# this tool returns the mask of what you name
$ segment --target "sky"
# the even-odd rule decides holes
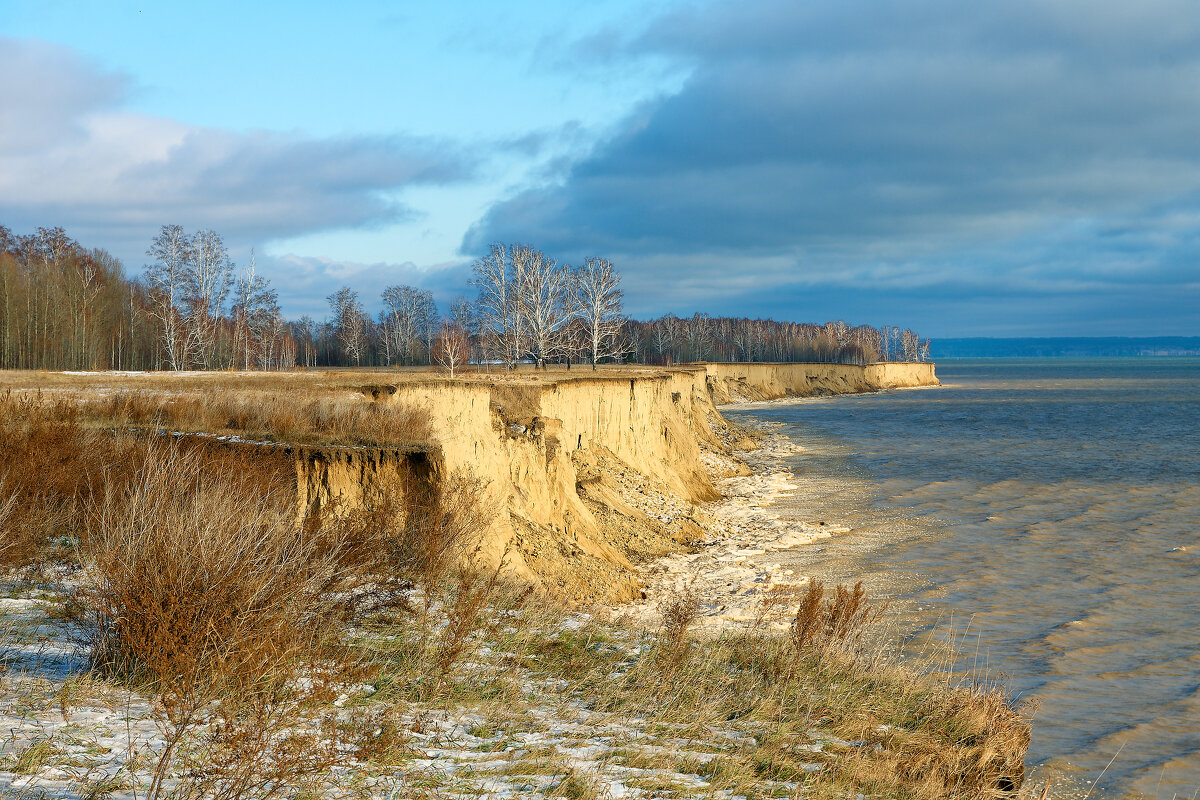
[[[622,271],[627,311],[641,318],[670,312],[901,325],[929,336],[1200,335],[1200,10],[1192,0],[894,0],[759,0],[641,3],[624,0],[577,2],[130,3],[0,0],[0,223],[20,233],[59,224],[81,243],[111,251],[137,276],[152,238],[164,223],[218,230],[243,268],[253,247],[257,268],[277,287],[285,314],[325,316],[327,294],[350,284],[373,309],[384,286],[400,283],[428,287],[443,304],[469,290],[470,264],[493,242],[527,242],[568,263],[604,255]]]

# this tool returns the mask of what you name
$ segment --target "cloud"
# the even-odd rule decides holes
[[[851,306],[855,287],[913,288],[953,295],[947,286],[986,292],[1005,287],[1033,296],[1051,295],[1069,286],[1088,293],[1143,281],[1194,286],[1198,270],[1181,249],[1197,239],[1200,204],[1200,19],[1186,0],[1151,0],[1137,5],[1073,0],[960,3],[950,0],[816,2],[756,1],[684,7],[611,44],[610,58],[670,57],[693,67],[680,91],[639,108],[560,181],[527,189],[496,205],[464,236],[463,251],[472,255],[496,239],[530,241],[566,259],[601,253],[623,261],[629,282],[667,298],[676,289],[694,303],[722,304],[731,297],[775,296],[773,308],[815,286],[842,288]]]
[[[63,225],[80,241],[103,244],[125,258],[141,252],[160,224],[177,222],[189,228],[212,227],[232,241],[263,241],[329,229],[379,226],[418,215],[397,197],[405,187],[459,182],[472,176],[477,163],[457,146],[444,141],[404,136],[349,136],[316,139],[293,133],[224,130],[123,110],[120,103],[136,88],[128,77],[109,73],[65,48],[33,40],[0,39],[0,119],[0,219],[17,231],[40,225]]]
[[[105,71],[66,48],[48,43],[0,37],[0,72],[7,77],[0,84],[0,153],[11,155],[35,153],[45,147],[47,141],[57,139],[65,143],[77,143],[86,138],[86,130],[79,124],[81,115],[105,109],[124,98],[129,82],[121,76]]]

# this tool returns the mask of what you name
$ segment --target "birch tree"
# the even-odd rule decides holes
[[[702,361],[706,360],[712,341],[711,323],[707,315],[697,312],[692,317],[685,321],[685,331],[692,357],[695,361]]]
[[[164,225],[146,253],[153,261],[145,267],[145,277],[150,290],[151,305],[148,310],[161,328],[162,341],[171,369],[178,371],[186,368],[188,356],[180,309],[188,279],[188,273],[192,259],[193,239],[178,225]]]
[[[510,251],[517,290],[516,297],[521,324],[527,334],[526,352],[539,368],[545,368],[545,363],[562,353],[563,340],[570,317],[568,305],[570,271],[540,251],[524,245],[514,245]]]
[[[221,235],[212,230],[203,230],[192,236],[192,247],[188,250],[189,264],[184,274],[183,297],[186,313],[184,319],[189,347],[198,357],[204,368],[216,367],[216,343],[218,327],[233,281],[233,265]]]
[[[919,337],[910,329],[904,329],[900,335],[900,347],[904,361],[909,362],[914,362],[918,360],[920,345]]]
[[[468,362],[470,354],[470,342],[466,331],[459,323],[452,321],[446,321],[440,327],[434,341],[431,354],[434,361],[448,370],[451,378],[455,376],[455,370]]]
[[[525,334],[510,249],[505,244],[493,244],[488,254],[472,264],[473,277],[472,283],[479,291],[477,306],[481,337],[487,358],[500,360],[511,369],[515,368],[524,351]]]
[[[574,275],[574,294],[578,308],[578,315],[583,324],[584,341],[594,371],[601,359],[619,356],[629,348],[622,335],[625,321],[622,308],[622,292],[619,287],[620,277],[609,260],[601,258],[588,258]]]
[[[236,350],[240,350],[244,369],[249,370],[252,364],[260,364],[263,350],[267,347],[267,338],[276,330],[275,319],[280,314],[277,292],[271,288],[266,278],[256,273],[254,252],[252,249],[246,274],[236,283],[232,310]]]
[[[406,285],[388,286],[381,295],[384,305],[382,321],[387,348],[389,353],[394,349],[397,355],[402,354],[409,363],[414,362],[416,347],[426,339],[426,332],[436,321],[436,306],[431,292]]]
[[[360,365],[366,345],[366,315],[355,291],[346,285],[336,292],[328,296],[327,300],[330,304],[332,317],[331,323],[334,334],[348,360],[352,358],[356,365]]]

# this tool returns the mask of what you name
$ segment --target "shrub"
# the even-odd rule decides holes
[[[886,604],[874,605],[869,602],[861,582],[849,589],[841,585],[836,587],[832,596],[826,598],[823,582],[814,579],[808,586],[790,627],[791,641],[796,650],[800,652],[811,649],[821,649],[836,645],[847,646],[857,643],[869,625],[878,619],[886,609]]]
[[[104,491],[104,486],[127,480],[131,474],[127,457],[132,443],[126,438],[90,431],[81,426],[76,408],[66,404],[48,402],[39,397],[18,398],[6,393],[0,397],[0,571],[35,567],[52,558],[67,555],[83,530],[86,504]]]
[[[700,615],[699,597],[693,589],[689,587],[666,598],[659,606],[662,628],[659,651],[660,661],[664,672],[670,672],[679,666],[687,652],[688,646],[688,632]]]
[[[264,486],[261,474],[213,470],[202,455],[174,444],[143,443],[140,473],[127,485],[111,484],[90,509],[85,578],[75,598],[94,666],[107,675],[141,684],[159,708],[166,741],[150,787],[150,797],[161,796],[169,769],[186,738],[199,727],[206,731],[203,747],[185,750],[203,754],[202,762],[190,764],[189,779],[234,798],[250,788],[289,782],[324,769],[338,757],[334,739],[323,736],[322,725],[296,727],[317,700],[328,699],[338,684],[355,680],[360,667],[340,642],[345,602],[339,598],[362,577],[348,566],[362,562],[351,550],[362,543],[312,526],[296,529],[294,499],[279,487]]]

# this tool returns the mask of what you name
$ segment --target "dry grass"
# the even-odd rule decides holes
[[[826,598],[823,582],[814,579],[807,587],[790,626],[790,634],[793,646],[798,653],[809,649],[850,648],[859,642],[868,626],[879,620],[888,604],[873,605],[868,601],[861,581],[850,589],[840,585],[835,588],[833,595]]]
[[[828,634],[802,639],[751,630],[709,639],[688,637],[690,599],[678,598],[664,609],[670,618],[658,631],[636,633],[597,619],[565,628],[560,612],[536,599],[516,606],[500,585],[482,610],[471,596],[462,607],[451,590],[436,615],[448,630],[463,606],[478,620],[466,640],[472,655],[448,667],[420,658],[415,623],[402,621],[370,644],[380,651],[388,700],[428,708],[470,708],[513,734],[529,729],[523,710],[583,706],[590,718],[633,727],[662,741],[689,743],[685,749],[707,751],[705,759],[677,753],[679,744],[656,748],[616,747],[610,757],[625,766],[664,772],[647,781],[690,797],[687,781],[702,778],[705,795],[773,796],[786,784],[807,798],[870,796],[937,800],[1011,797],[1022,782],[1030,728],[1001,688],[991,684],[953,683],[933,672],[890,661],[865,645],[878,628],[877,606],[859,589],[844,587],[820,594],[813,617]],[[512,764],[511,774],[556,774],[567,791],[570,772],[552,750],[545,760]],[[480,654],[484,644],[493,655],[491,660]]]
[[[103,492],[104,482],[119,483],[129,479],[131,441],[85,430],[73,405],[19,398],[7,393],[0,396],[0,571],[26,568],[68,555],[83,533],[86,504]]]
[[[156,449],[151,443],[126,434],[87,426],[77,404],[49,401],[36,396],[21,398],[8,393],[0,395],[0,572],[27,569],[73,560],[86,546],[88,514],[102,505],[105,493],[122,492],[145,473],[146,460]],[[220,451],[193,443],[193,459],[213,471],[234,471],[259,484],[294,482],[294,467],[265,453]]]
[[[411,408],[372,402],[360,397],[308,397],[291,393],[253,393],[215,392],[202,396],[178,396],[126,391],[103,398],[80,403],[80,414],[86,419],[118,428],[151,429],[238,436],[248,439],[288,443],[393,446],[428,442],[431,437],[428,413]]]
[[[150,785],[150,797],[160,796],[177,757],[185,762],[188,784],[223,797],[239,797],[325,771],[339,757],[329,720],[309,719],[311,707],[335,695],[337,685],[356,679],[362,667],[341,643],[345,609],[343,594],[365,578],[359,569],[366,559],[354,549],[375,545],[312,526],[296,528],[294,503],[287,493],[252,474],[214,472],[200,455],[169,445],[147,446],[137,478],[126,485],[110,485],[90,509],[83,582],[75,596],[77,620],[86,637],[94,667],[109,678],[133,683],[160,708],[166,744]],[[188,741],[197,729],[206,732],[199,745]]]
[[[669,625],[646,657],[640,657],[614,680],[612,662],[598,664],[592,672],[577,664],[567,669],[594,708],[613,713],[654,714],[665,725],[681,725],[703,738],[711,727],[734,727],[754,735],[755,747],[727,754],[712,772],[713,787],[741,794],[753,793],[761,780],[798,781],[812,797],[840,797],[862,792],[879,796],[935,799],[1008,797],[1024,780],[1023,756],[1029,741],[1029,726],[995,684],[953,685],[935,672],[892,661],[860,644],[879,621],[879,607],[871,603],[860,587],[838,587],[829,595],[817,584],[807,591],[788,637],[763,633],[765,626],[704,641],[680,651]],[[838,737],[844,744],[812,750],[816,729]],[[672,654],[671,669],[663,669],[663,658],[654,656],[656,647]],[[817,759],[821,768],[811,772],[801,765]]]
[[[662,625],[661,641],[658,649],[663,672],[671,672],[679,666],[685,657],[689,644],[689,631],[700,615],[699,597],[693,589],[689,587],[664,601],[659,608]]]

